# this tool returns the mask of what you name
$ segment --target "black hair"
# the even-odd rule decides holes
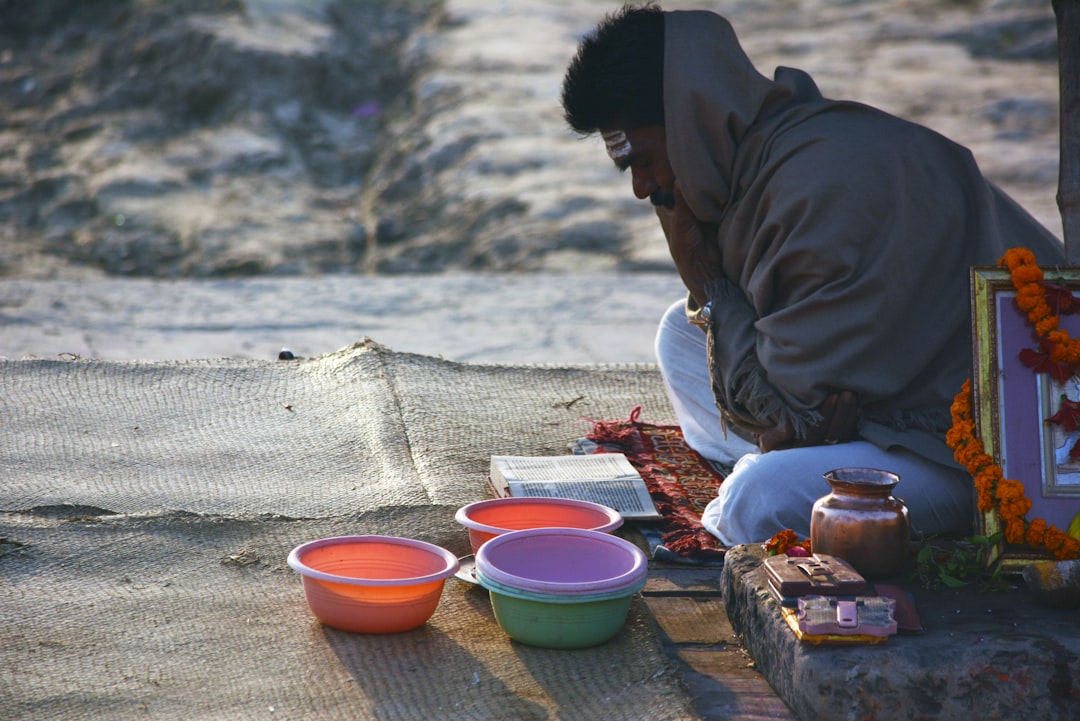
[[[565,74],[562,91],[564,116],[570,127],[585,136],[599,130],[630,129],[647,125],[663,125],[664,14],[658,5],[649,3],[641,6],[624,5],[620,10],[606,16],[593,32],[583,38]]]

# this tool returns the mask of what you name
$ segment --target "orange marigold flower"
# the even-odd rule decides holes
[[[973,443],[979,441],[974,436],[976,428],[974,422],[968,416],[957,421],[956,425],[959,431]]]
[[[1065,355],[1065,362],[1073,364],[1077,364],[1080,359],[1080,341],[1076,340],[1068,340],[1065,346],[1066,350]]]
[[[1003,479],[998,483],[995,496],[1003,501],[1011,501],[1024,496],[1024,488],[1023,484],[1017,481],[1009,479]]]
[[[774,535],[764,546],[769,556],[776,555],[785,553],[792,546],[798,544],[798,536],[792,529],[785,529]]]
[[[1025,497],[1017,497],[1010,495],[1003,498],[1000,493],[1002,485],[1012,482],[1010,481],[1003,481],[998,484],[995,495],[999,500],[999,512],[1002,517],[1007,519],[1016,518],[1022,518],[1030,509],[1031,501]]]
[[[1012,277],[1020,282],[1015,283],[1017,295],[1026,298],[1046,298],[1046,292],[1042,283],[1037,279],[1025,279],[1027,282],[1018,279],[1017,273],[1021,273],[1026,271],[1016,271]]]
[[[1068,343],[1070,338],[1068,333],[1063,330],[1053,330],[1047,334],[1047,340],[1057,345],[1066,344]]]
[[[990,484],[995,485],[1003,480],[1003,472],[1000,467],[993,463],[992,459],[987,454],[986,459],[986,467],[980,474],[987,477]]]
[[[962,444],[950,444],[953,448],[954,454],[954,458],[958,463],[968,469],[970,465],[969,462],[976,450],[972,448],[973,444],[969,442],[965,442]]]
[[[1047,531],[1047,523],[1042,519],[1035,519],[1029,525],[1026,532],[1025,539],[1027,544],[1034,547],[1039,547],[1043,545]]]
[[[998,507],[999,513],[1004,520],[1008,520],[1022,518],[1030,510],[1031,502],[1025,495],[1025,489],[1021,482],[1010,479],[1002,479],[996,484],[994,495],[999,501]]]
[[[1007,520],[1005,527],[1005,537],[1007,542],[1013,544],[1022,544],[1024,540],[1025,530],[1025,526],[1023,520],[1019,518],[1011,518]]]
[[[1063,544],[1067,535],[1062,531],[1051,525],[1046,531],[1044,540],[1045,548],[1052,552],[1056,552]]]
[[[977,501],[979,510],[985,513],[993,509],[994,505],[993,491],[994,487],[992,479],[986,472],[977,474],[974,480],[977,493]]]
[[[977,476],[982,475],[984,470],[988,468],[991,463],[989,456],[978,451],[969,449],[969,451],[961,456],[958,460],[972,476]],[[992,486],[997,480],[991,476],[984,476],[986,480],[987,485]]]
[[[1054,553],[1055,557],[1060,560],[1076,559],[1080,552],[1080,540],[1068,535],[1066,535],[1062,544]]]
[[[1051,331],[1058,327],[1059,323],[1059,318],[1056,316],[1048,316],[1037,322],[1036,327],[1036,331],[1040,336],[1044,336]]]
[[[1025,292],[1026,289],[1021,289],[1018,293],[1015,299],[1016,305],[1023,313],[1028,314],[1036,308],[1042,300],[1042,293]]]
[[[1038,265],[1030,264],[1020,264],[1015,267],[1010,269],[1014,286],[1018,289],[1022,286],[1034,283],[1040,283],[1044,278],[1044,274],[1042,270]]]
[[[1011,270],[1022,264],[1033,264],[1035,261],[1034,254],[1028,249],[1021,247],[1008,249],[999,261],[999,265],[1004,265]]]
[[[1044,302],[1039,302],[1027,314],[1028,320],[1033,324],[1037,324],[1051,314],[1049,306]]]

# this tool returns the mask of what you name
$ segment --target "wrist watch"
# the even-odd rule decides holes
[[[709,300],[702,306],[692,313],[688,314],[688,319],[689,323],[706,330],[710,327],[711,322],[713,301]]]

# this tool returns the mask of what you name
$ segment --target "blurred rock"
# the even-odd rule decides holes
[[[1023,568],[1022,575],[1028,588],[1039,603],[1050,607],[1070,609],[1080,608],[1080,561],[1037,561]]]
[[[461,271],[671,271],[667,250],[649,204],[632,198],[628,178],[613,171],[598,140],[578,138],[565,127],[559,103],[562,75],[580,36],[615,6],[605,0],[568,3],[551,0],[176,0],[104,0],[96,3],[0,1],[0,277],[63,278],[111,275],[176,278]],[[970,147],[986,173],[1054,232],[1061,235],[1056,201],[1058,85],[1052,7],[1043,0],[834,0],[770,3],[670,0],[664,8],[710,7],[729,15],[747,51],[764,74],[781,64],[806,69],[828,96],[862,101],[931,127]]]

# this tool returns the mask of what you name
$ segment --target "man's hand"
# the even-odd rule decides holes
[[[696,218],[685,201],[677,181],[674,186],[674,203],[673,207],[656,206],[656,213],[665,232],[671,256],[684,283],[700,308],[708,301],[705,291],[706,282],[722,275],[721,255],[715,239],[715,232],[707,232],[707,227]]]
[[[828,395],[819,410],[823,418],[820,423],[809,428],[805,439],[797,439],[789,424],[783,424],[760,434],[758,438],[758,445],[762,452],[798,447],[836,444],[853,440],[855,436],[859,412],[856,395],[851,390]]]

